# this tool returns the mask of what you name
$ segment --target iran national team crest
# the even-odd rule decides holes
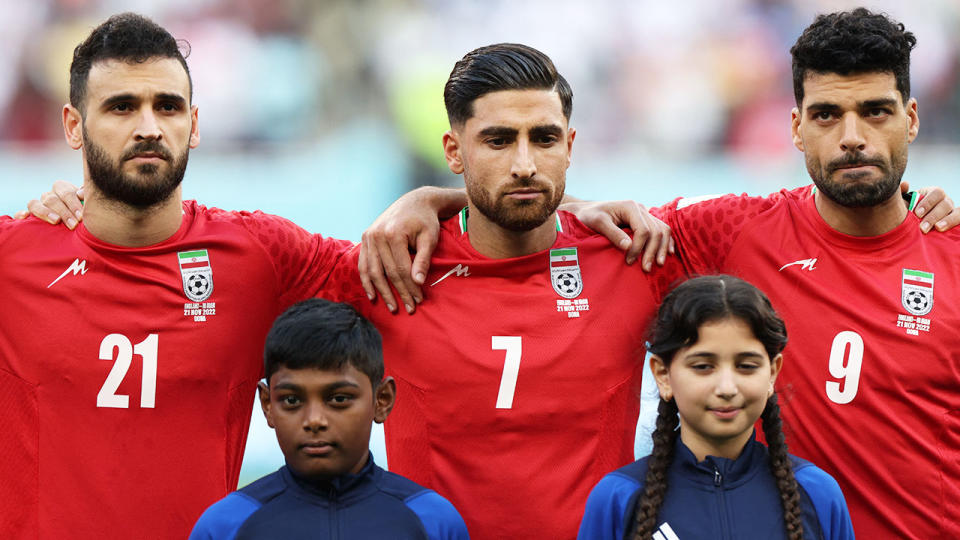
[[[189,299],[195,302],[201,302],[209,298],[213,291],[212,267],[211,267],[207,250],[204,249],[186,252],[178,252],[178,257],[184,292]]]
[[[928,314],[932,310],[934,299],[933,293],[934,279],[934,273],[908,269],[902,269],[902,305],[909,312],[914,315],[920,316]]]
[[[551,280],[554,290],[561,296],[565,298],[575,298],[582,292],[583,286],[576,247],[568,248],[550,249],[550,262]]]

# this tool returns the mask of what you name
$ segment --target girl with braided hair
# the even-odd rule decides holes
[[[680,285],[664,299],[650,333],[650,366],[659,390],[660,400],[652,454],[605,476],[590,495],[580,529],[579,539],[642,540],[735,539],[846,540],[855,537],[845,502],[837,482],[820,468],[787,453],[774,384],[784,360],[781,353],[787,342],[786,327],[761,290],[738,278],[723,275],[694,278]],[[760,418],[769,447],[756,440],[754,426]]]

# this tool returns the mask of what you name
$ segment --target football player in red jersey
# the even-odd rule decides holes
[[[127,13],[109,18],[75,49],[71,70],[70,103],[63,107],[64,134],[70,147],[81,150],[86,198],[82,222],[70,211],[72,230],[29,219],[0,218],[0,279],[5,285],[5,306],[0,312],[0,388],[5,397],[0,416],[5,433],[0,447],[0,536],[7,538],[184,538],[204,508],[236,487],[255,388],[262,371],[260,356],[264,337],[274,317],[292,303],[315,295],[338,259],[353,243],[311,235],[285,219],[256,212],[226,212],[181,199],[181,184],[190,150],[199,143],[197,106],[193,103],[191,78],[179,43],[164,29],[143,16]]]

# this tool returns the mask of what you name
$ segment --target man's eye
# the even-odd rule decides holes
[[[112,109],[119,112],[127,112],[133,109],[131,107],[129,104],[125,103],[118,103],[113,106]]]
[[[492,146],[503,146],[507,144],[507,142],[505,138],[494,138],[492,139],[488,139],[486,143]]]
[[[164,103],[159,106],[160,111],[161,110],[167,112],[174,112],[178,110],[179,110],[179,108],[176,104],[172,103]]]
[[[833,118],[833,113],[825,111],[820,111],[822,112],[818,112],[814,115],[814,119],[822,121],[827,121]]]
[[[890,112],[885,109],[877,108],[875,109],[870,109],[867,113],[869,117],[874,118],[881,118],[887,116]]]

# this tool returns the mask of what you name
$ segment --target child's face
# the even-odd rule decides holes
[[[393,406],[395,387],[392,379],[387,379],[374,394],[371,382],[366,374],[347,364],[342,370],[292,369],[283,366],[270,377],[269,388],[262,381],[259,388],[261,405],[268,423],[276,432],[278,441],[288,466],[300,476],[316,480],[325,480],[341,474],[359,472],[366,463],[372,422],[382,423]]]
[[[757,340],[749,326],[740,319],[730,318],[703,324],[699,329],[699,338],[696,343],[677,352],[669,368],[657,356],[651,357],[651,369],[656,377],[661,396],[665,399],[675,398],[681,421],[681,440],[701,461],[708,455],[735,459],[752,434],[753,426],[762,413],[768,397],[772,394],[775,380],[782,363],[781,354],[771,361],[761,342]]]

